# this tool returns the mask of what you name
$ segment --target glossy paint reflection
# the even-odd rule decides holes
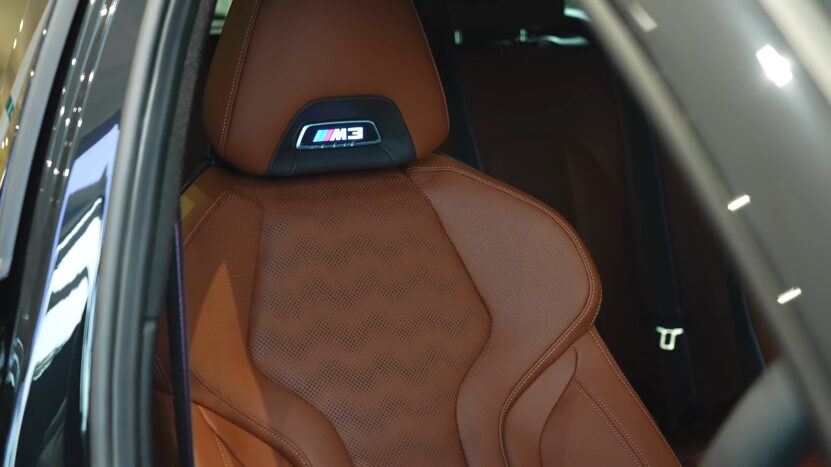
[[[10,440],[19,436],[24,416],[32,416],[31,412],[43,408],[31,406],[29,396],[31,388],[48,370],[53,361],[63,354],[74,353],[78,350],[67,345],[73,335],[83,335],[84,347],[88,346],[90,330],[80,325],[92,320],[94,293],[99,263],[104,221],[107,209],[112,170],[118,142],[118,126],[116,125],[74,161],[70,169],[62,205],[50,262],[48,285],[43,301],[43,306],[35,320],[36,324],[33,340],[32,357],[20,387],[19,404],[25,408],[13,421]],[[80,404],[83,421],[89,406],[86,397],[88,382],[81,378],[82,391]],[[15,463],[15,451],[9,450],[6,455],[7,466]],[[63,414],[58,412],[36,414],[51,419]],[[47,174],[56,177],[63,177],[63,172]]]
[[[57,352],[61,350],[83,318],[85,310],[92,306],[90,293],[96,281],[103,233],[103,221],[108,205],[105,194],[109,192],[112,169],[118,138],[118,126],[117,125],[74,162],[69,174],[66,196],[60,218],[59,232],[68,231],[54,250],[55,255],[47,296],[44,301],[49,307],[37,330],[33,352],[34,370],[33,379],[37,379]],[[66,212],[68,207],[81,212],[81,216],[76,216],[72,225],[64,225],[67,219]],[[84,193],[89,190],[97,191],[96,196],[91,199],[85,199]]]
[[[50,135],[45,154],[38,155],[41,173],[24,274],[32,282],[38,283],[29,296],[21,297],[11,341],[19,344],[12,347],[3,393],[14,406],[6,439],[5,465],[83,465],[89,462],[86,424],[89,407],[89,368],[99,264],[119,135],[119,125],[133,53],[145,4],[140,0],[122,3],[110,0],[89,0],[81,3],[86,12],[68,55],[66,75],[60,84],[56,83],[56,100],[53,120],[46,128]]]

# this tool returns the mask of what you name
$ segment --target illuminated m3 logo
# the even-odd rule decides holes
[[[313,142],[317,143],[321,142],[340,141],[360,141],[364,139],[364,131],[363,127],[350,127],[346,128],[342,128],[320,129],[316,131]]]
[[[381,136],[374,122],[367,120],[346,121],[317,123],[304,125],[296,142],[296,149],[303,150],[346,148],[365,145],[377,144],[381,143]]]

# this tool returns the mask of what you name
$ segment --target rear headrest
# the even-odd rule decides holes
[[[553,28],[564,22],[564,0],[450,0],[447,6],[451,28],[467,32],[501,32],[517,34],[520,29],[548,29]]]
[[[436,150],[448,133],[448,118],[444,96],[432,57],[411,0],[234,0],[205,83],[204,122],[214,148],[226,162],[247,173],[261,175],[289,175],[398,165]]]

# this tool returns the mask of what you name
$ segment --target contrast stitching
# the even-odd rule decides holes
[[[212,432],[213,437],[220,453],[223,463],[226,467],[230,467],[231,464],[228,461],[225,454],[225,451],[219,438],[215,432]]]
[[[193,373],[194,380],[220,401],[227,407],[253,424],[270,435],[279,442],[283,444],[285,448],[289,449],[301,462],[302,465],[307,466],[311,465],[305,455],[287,438],[283,435],[270,429],[265,423],[249,415],[229,402],[221,393],[212,387],[194,372]]]
[[[488,316],[488,332],[482,346],[466,371],[459,385],[459,389],[456,393],[456,398],[454,405],[457,432],[458,434],[463,456],[468,464],[467,455],[464,449],[464,445],[461,441],[461,434],[458,409],[459,392],[467,379],[472,369],[476,362],[481,356],[484,350],[491,338],[493,330],[493,317],[479,289],[452,238],[447,231],[431,200],[418,184],[412,180],[405,171],[404,175],[411,185],[415,187],[417,192],[425,199],[436,217],[441,228],[455,252],[461,264],[480,300]]]
[[[197,405],[197,408],[202,416],[203,420],[205,420],[206,424],[211,431],[217,446],[220,452],[221,457],[223,461],[223,464],[227,467],[230,465],[227,460],[225,454],[221,441],[216,431],[213,426],[209,423],[203,407]]]
[[[647,458],[643,454],[636,443],[629,434],[624,427],[618,420],[613,413],[600,397],[583,382],[579,377],[575,377],[575,380],[580,387],[582,389],[589,394],[592,398],[602,409],[615,425],[620,432],[626,439],[629,444],[634,450],[641,461],[643,463],[648,466],[650,465]]]
[[[639,397],[637,397],[625,378],[621,374],[617,366],[613,363],[605,346],[600,339],[595,329],[593,329],[589,332],[593,339],[600,349],[602,354],[609,365],[613,370],[618,379],[632,397],[655,431],[658,436],[662,441],[664,445],[671,454],[675,458],[676,462],[680,464],[680,462],[672,449],[667,442],[663,435],[658,428],[653,419],[642,403]]]
[[[183,243],[183,247],[186,248],[189,244],[192,237],[199,229],[208,216],[212,213],[220,201],[224,198],[228,191],[222,191],[213,202],[210,207],[206,210],[197,222],[186,237]]]
[[[232,103],[236,96],[238,83],[241,73],[243,60],[247,55],[249,44],[249,37],[253,27],[254,21],[258,14],[261,0],[257,0],[253,5],[240,52],[238,56],[231,88],[228,95],[224,117],[220,141],[220,150],[224,152],[226,143],[227,131]]]
[[[254,302],[257,296],[257,273],[260,267],[260,260],[262,255],[259,254],[262,243],[262,228],[259,228],[260,234],[257,238],[257,244],[255,262],[254,267],[255,277],[252,283],[248,304],[249,312],[249,318],[247,322],[246,335],[251,336],[251,331],[252,323],[255,318]],[[260,226],[265,225],[266,208],[259,196],[254,192],[240,185],[237,185],[232,188],[234,194],[246,199],[257,206],[260,210]]]
[[[572,350],[574,361],[574,370],[569,377],[569,379],[554,404],[549,411],[546,420],[554,413],[562,400],[569,386],[572,386],[576,376],[576,370],[579,366],[580,362],[580,356],[573,345],[570,350]],[[539,455],[542,460],[542,449],[543,443],[542,439],[545,432],[544,429],[540,431],[537,445],[539,450]],[[563,357],[567,356],[567,351],[563,353]]]
[[[590,290],[586,303],[578,316],[555,343],[535,364],[514,387],[502,407],[499,420],[499,436],[504,464],[508,464],[504,443],[504,422],[509,408],[513,403],[525,384],[538,369],[560,346],[570,335],[587,313],[594,298],[595,292],[595,283],[593,274],[591,274],[588,260],[585,252],[576,236],[561,218],[540,204],[514,191],[467,172],[454,167],[409,167],[407,171],[431,171],[435,172],[450,171],[470,178],[492,188],[503,192],[538,209],[556,222],[567,234],[577,249],[589,280]],[[595,310],[599,309],[602,293],[601,289],[600,299]]]
[[[593,409],[604,421],[611,431],[637,465],[643,465],[636,456],[629,445],[625,441],[606,415],[593,401],[579,384],[577,388],[586,401]]]

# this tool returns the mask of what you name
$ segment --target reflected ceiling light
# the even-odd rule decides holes
[[[789,60],[783,56],[770,44],[768,44],[757,50],[756,55],[757,59],[762,67],[765,74],[771,81],[779,87],[782,87],[787,84],[792,80],[793,76]]]
[[[784,292],[778,296],[777,301],[780,305],[788,302],[800,296],[802,292],[800,288],[795,287],[788,290]]]
[[[13,43],[13,47],[12,47],[14,51],[16,48],[17,42],[17,38],[14,38]]]
[[[107,9],[105,5],[100,11],[100,16],[102,16],[102,17],[107,15]]]
[[[743,194],[728,203],[727,208],[730,211],[735,211],[747,205],[751,202],[750,196],[746,194]]]
[[[71,63],[72,66],[75,66],[77,62],[76,58],[72,58]]]
[[[638,3],[631,3],[628,9],[631,16],[644,32],[650,32],[657,28],[657,23],[651,15]]]

